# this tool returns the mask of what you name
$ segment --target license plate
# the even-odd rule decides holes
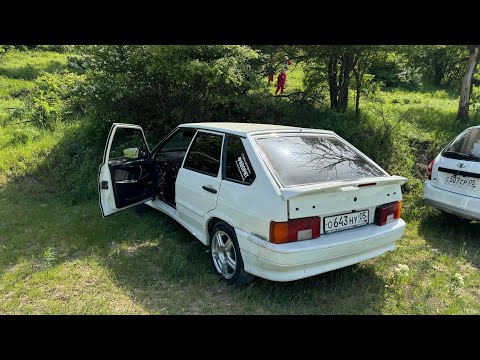
[[[446,175],[445,180],[446,184],[461,188],[470,189],[477,189],[479,185],[479,181],[477,179],[460,175],[455,175],[451,174],[453,175]]]
[[[346,214],[331,216],[324,219],[324,233],[330,233],[342,230],[363,226],[368,224],[369,216],[369,210],[363,210],[355,212]]]

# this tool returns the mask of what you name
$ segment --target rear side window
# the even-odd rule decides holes
[[[218,174],[220,166],[221,151],[223,139],[223,136],[208,133],[198,132],[198,134],[195,138],[191,146],[184,164],[184,168],[202,173],[208,175],[216,177]]]
[[[227,139],[227,146],[226,165],[225,178],[228,180],[244,184],[249,185],[255,180],[255,174],[245,150],[244,146],[240,137],[229,135]]]
[[[449,158],[476,161],[480,161],[480,128],[475,128],[466,131],[455,139],[455,140],[446,147],[442,154],[442,156]]]
[[[375,176],[387,176],[379,168],[371,164],[347,144],[332,136],[304,135],[300,136],[278,136],[263,138],[257,138],[256,141],[265,155],[272,169],[279,179],[283,186],[290,186],[344,180],[352,180]]]

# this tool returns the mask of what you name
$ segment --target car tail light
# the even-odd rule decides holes
[[[434,161],[433,159],[429,165],[428,164],[427,172],[428,180],[431,180],[432,172],[434,164],[435,159]]]
[[[271,221],[270,226],[270,242],[278,244],[293,242],[301,240],[306,240],[319,237],[320,235],[320,217],[309,217],[300,219],[290,220],[286,222],[277,222]]]
[[[385,225],[401,217],[402,201],[398,201],[391,203],[387,204],[377,207],[375,215],[375,223],[381,226]]]

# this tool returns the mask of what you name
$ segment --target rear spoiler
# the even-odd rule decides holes
[[[289,187],[283,187],[279,189],[284,200],[287,200],[304,195],[316,193],[326,193],[339,190],[344,191],[352,190],[359,187],[360,184],[364,186],[369,185],[380,186],[396,184],[401,185],[405,184],[408,180],[407,178],[399,176],[385,176],[381,177],[372,177],[355,180],[350,180],[331,182],[314,184]]]

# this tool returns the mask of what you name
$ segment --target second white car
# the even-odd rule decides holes
[[[428,179],[425,181],[423,198],[426,204],[463,219],[470,220],[480,220],[480,125],[466,129],[446,146],[429,165],[427,171]]]

